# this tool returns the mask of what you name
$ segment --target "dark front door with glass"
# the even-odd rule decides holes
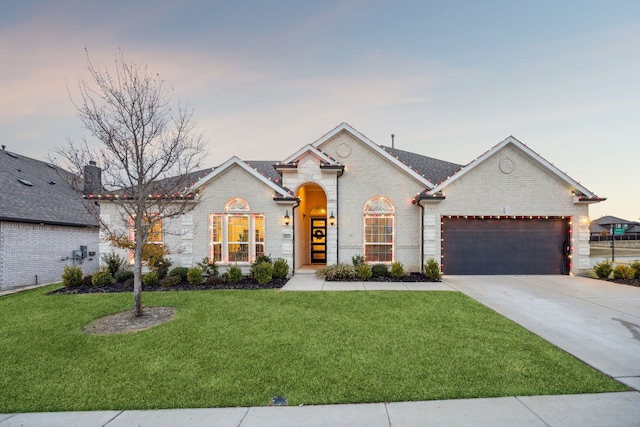
[[[311,218],[311,264],[317,263],[326,264],[326,230],[327,222],[326,218]]]

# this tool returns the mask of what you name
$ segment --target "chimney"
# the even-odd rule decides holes
[[[89,164],[84,167],[84,194],[97,194],[102,192],[102,187],[101,176],[102,170],[97,166],[95,161],[91,160]]]

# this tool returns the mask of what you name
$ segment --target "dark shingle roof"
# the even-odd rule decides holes
[[[73,175],[66,171],[43,162],[3,150],[0,153],[0,220],[8,221],[80,226],[99,226],[96,218],[89,214],[85,207],[82,195],[71,186]]]
[[[464,166],[453,163],[402,150],[381,145],[380,147],[392,156],[418,172],[432,183],[436,185],[442,182],[459,170]]]

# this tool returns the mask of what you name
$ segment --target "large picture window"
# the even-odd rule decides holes
[[[209,218],[209,228],[210,244],[209,257],[217,262],[226,263],[248,263],[253,261],[257,256],[264,255],[265,247],[265,215],[250,213],[250,206],[244,199],[234,198],[227,202],[224,213],[210,213]]]
[[[374,197],[365,204],[364,213],[364,245],[365,261],[372,263],[391,263],[394,259],[393,253],[394,237],[395,218],[393,205],[386,199],[382,197]]]

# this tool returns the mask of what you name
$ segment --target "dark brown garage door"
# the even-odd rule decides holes
[[[444,274],[475,275],[524,274],[568,274],[569,268],[567,253],[570,240],[569,231],[570,227],[569,219],[557,217],[541,218],[501,218],[443,217],[442,222],[442,270]]]

